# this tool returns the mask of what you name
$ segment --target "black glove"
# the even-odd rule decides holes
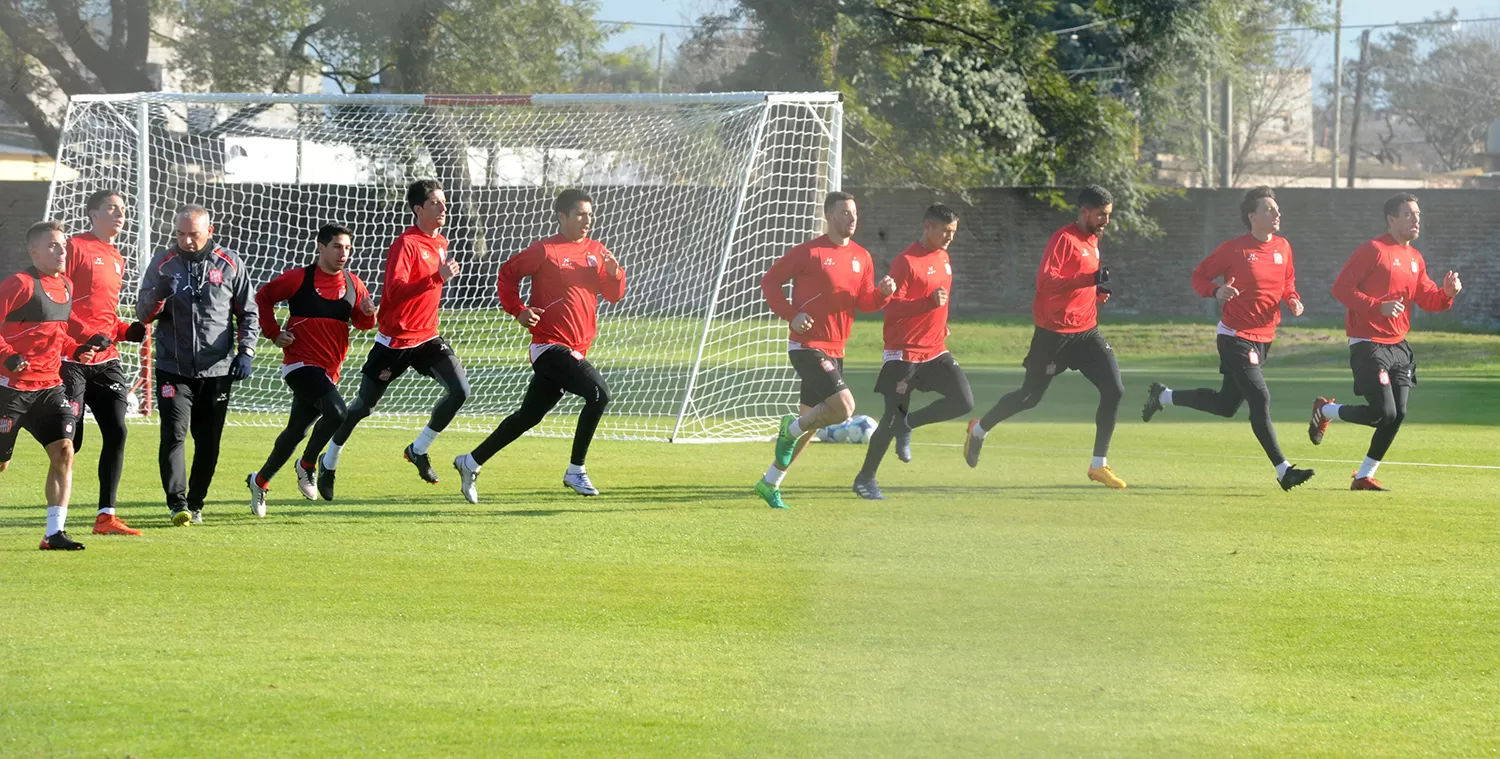
[[[233,359],[231,366],[231,377],[235,380],[242,380],[250,377],[253,373],[252,358],[249,353],[241,352]]]
[[[146,334],[146,324],[140,321],[135,321],[130,324],[125,331],[124,338],[125,341],[138,343],[143,342]]]
[[[1094,277],[1094,281],[1095,285],[1101,285],[1110,281],[1109,273],[1106,268],[1102,267],[1096,271]]]
[[[18,352],[8,357],[4,362],[4,367],[9,371],[14,372],[18,371],[25,360]]]
[[[80,360],[83,354],[92,351],[101,351],[106,349],[113,344],[109,338],[101,334],[96,334],[90,338],[76,349],[73,355],[74,360]]]

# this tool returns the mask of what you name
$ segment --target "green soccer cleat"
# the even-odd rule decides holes
[[[784,470],[790,467],[795,450],[797,441],[795,436],[790,435],[789,426],[799,418],[791,413],[782,417],[775,445],[775,460],[778,467]]]
[[[763,479],[756,483],[755,492],[763,498],[769,507],[776,509],[786,509],[790,508],[783,501],[778,487],[771,486]]]

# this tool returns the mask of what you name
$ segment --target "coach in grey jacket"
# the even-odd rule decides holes
[[[176,246],[155,255],[143,274],[137,305],[139,320],[154,324],[155,378],[161,422],[159,468],[168,507],[177,526],[202,523],[201,511],[215,471],[233,381],[250,377],[258,327],[249,274],[239,256],[215,244],[209,212],[201,204],[181,207],[174,218]],[[196,447],[190,479],[185,474],[185,440],[190,429]]]

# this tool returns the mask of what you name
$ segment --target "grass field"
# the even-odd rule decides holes
[[[1306,487],[1281,493],[1243,417],[1229,422],[1174,408],[1143,425],[1137,413],[1150,379],[1185,388],[1218,382],[1203,325],[1105,326],[1126,371],[1127,400],[1110,459],[1131,488],[1110,492],[1083,479],[1092,435],[1093,390],[1076,374],[1060,378],[1041,407],[993,432],[978,470],[961,463],[959,422],[918,430],[915,463],[886,462],[879,478],[891,501],[864,503],[848,492],[863,446],[816,445],[784,484],[790,512],[767,510],[748,489],[768,464],[769,444],[685,446],[604,441],[595,446],[589,470],[605,496],[581,500],[559,487],[567,441],[529,438],[490,462],[480,481],[484,504],[465,504],[448,469],[440,487],[423,485],[398,454],[411,433],[361,429],[343,458],[338,502],[314,505],[297,496],[289,471],[277,480],[266,520],[248,515],[243,476],[260,464],[275,429],[231,428],[204,527],[169,528],[155,472],[155,427],[134,426],[120,510],[144,538],[91,537],[94,449],[81,455],[71,528],[90,545],[82,554],[40,553],[42,454],[27,438],[0,485],[0,756],[660,755],[1473,756],[1500,754],[1500,594],[1494,581],[1500,562],[1500,337],[1430,332],[1413,341],[1423,366],[1407,422],[1379,476],[1394,493],[1350,493],[1346,487],[1370,430],[1337,423],[1317,449],[1304,436],[1307,399],[1350,392],[1345,353],[1328,325],[1287,330],[1268,367],[1282,442],[1292,460],[1320,472]],[[964,325],[953,338],[984,406],[1015,384],[1025,325]],[[479,434],[447,433],[433,451],[443,462],[478,442]],[[850,375],[869,414],[874,364],[854,361]]]

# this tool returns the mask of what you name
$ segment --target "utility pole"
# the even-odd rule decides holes
[[[1330,174],[1331,188],[1338,188],[1338,160],[1340,152],[1339,140],[1342,127],[1341,122],[1341,100],[1342,58],[1341,48],[1343,0],[1337,0],[1334,19],[1334,45],[1335,67],[1333,86],[1332,119],[1333,123],[1330,139],[1330,151],[1331,161]]]
[[[1233,186],[1234,172],[1234,156],[1235,142],[1233,134],[1234,123],[1233,118],[1233,102],[1232,79],[1226,75],[1221,84],[1221,122],[1220,127],[1222,138],[1222,153],[1219,166],[1220,180],[1219,187],[1226,189]]]
[[[1212,89],[1213,79],[1210,71],[1204,70],[1203,75],[1202,110],[1203,127],[1202,132],[1202,157],[1200,169],[1200,183],[1205,188],[1211,188],[1215,185],[1214,164],[1213,133],[1213,96]]]
[[[1347,188],[1355,188],[1357,153],[1358,147],[1357,140],[1361,117],[1363,96],[1366,85],[1367,69],[1367,58],[1370,41],[1371,29],[1365,29],[1361,35],[1359,64],[1357,72],[1357,80],[1351,117],[1351,134],[1349,148],[1347,179]]]
[[[656,92],[660,93],[663,92],[664,78],[664,50],[666,33],[662,32],[659,37],[657,68],[657,81]]]

